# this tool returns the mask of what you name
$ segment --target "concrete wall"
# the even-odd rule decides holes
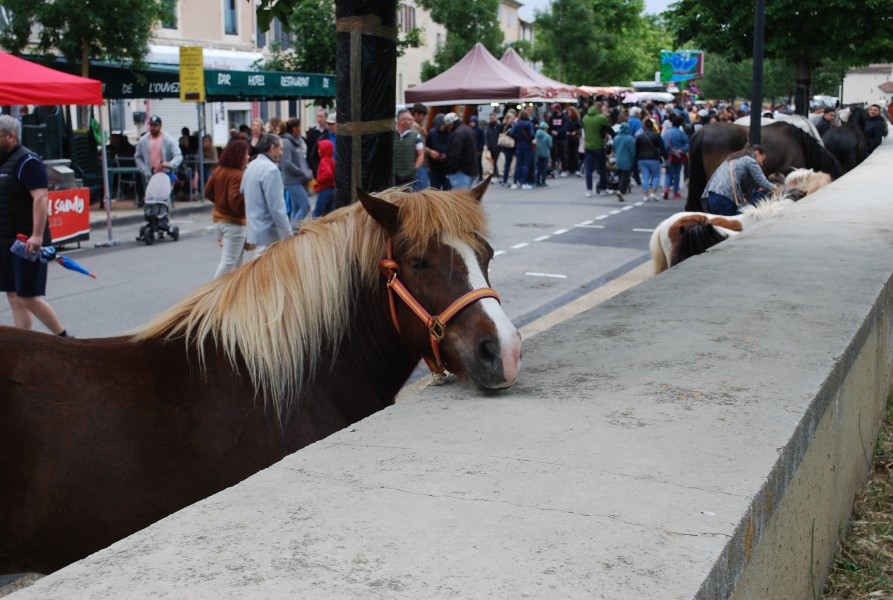
[[[885,144],[860,169],[770,221],[527,341],[522,381],[506,394],[485,395],[458,385],[430,389],[298,453],[237,486],[193,506],[18,593],[17,598],[157,597],[162,598],[680,598],[806,598],[821,585],[840,527],[846,522],[855,490],[863,481],[891,379],[891,274],[893,267],[893,204],[887,191],[893,150]]]

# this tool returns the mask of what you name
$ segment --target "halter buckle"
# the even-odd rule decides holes
[[[442,340],[445,335],[445,325],[441,322],[439,318],[435,316],[432,319],[429,325],[429,331],[432,339],[438,341]]]

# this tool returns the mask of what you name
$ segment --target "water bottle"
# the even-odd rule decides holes
[[[32,262],[39,261],[43,263],[47,263],[55,258],[55,248],[51,246],[42,248],[40,252],[26,253],[26,245],[28,238],[23,234],[18,234],[16,239],[10,249],[11,252],[23,258]]]

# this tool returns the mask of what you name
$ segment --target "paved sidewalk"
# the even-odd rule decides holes
[[[111,201],[111,210],[112,226],[123,224],[129,224],[141,222],[145,219],[143,207],[137,206],[135,200],[120,199]],[[214,205],[208,200],[203,199],[198,201],[186,201],[174,202],[170,214],[174,216],[198,212],[210,211]],[[91,229],[104,228],[107,222],[107,215],[104,205],[101,209],[98,203],[91,203],[90,208],[90,219]]]

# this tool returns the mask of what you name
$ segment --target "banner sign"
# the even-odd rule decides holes
[[[687,81],[704,77],[704,52],[697,50],[661,50],[660,63],[660,81],[666,83]]]
[[[76,188],[66,190],[48,191],[48,203],[49,223],[52,240],[54,244],[89,239],[90,227],[90,219],[89,206],[90,190],[86,188]]]
[[[204,102],[205,97],[203,54],[203,47],[180,47],[180,102]]]
[[[324,74],[287,72],[236,71],[205,69],[205,84],[208,97],[222,96],[230,99],[234,97],[255,98],[298,98],[335,97],[335,75]]]

